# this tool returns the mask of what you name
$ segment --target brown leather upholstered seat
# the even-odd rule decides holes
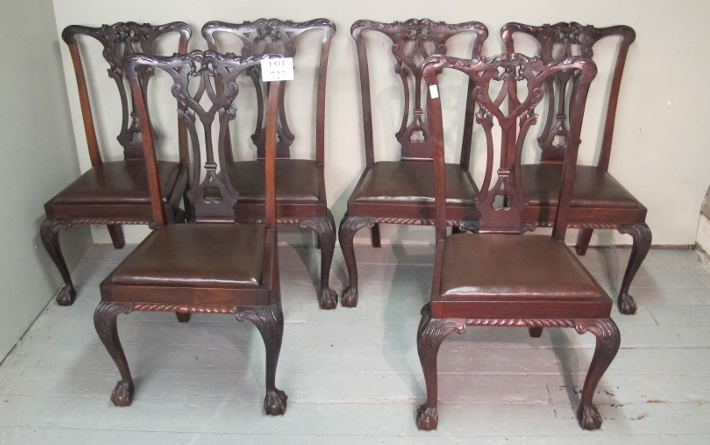
[[[214,288],[253,287],[259,285],[261,281],[266,228],[261,225],[230,225],[224,224],[206,225],[191,224],[167,226],[151,233],[107,279],[112,285],[131,285],[150,286],[167,285],[178,287],[209,287]]]
[[[433,203],[434,199],[434,174],[431,162],[423,161],[382,161],[374,164],[367,172],[362,182],[353,195],[354,200],[359,202],[398,201],[410,203],[416,201]],[[476,192],[474,184],[458,164],[446,164],[447,194],[447,202],[473,204],[472,198]]]
[[[309,160],[285,159],[278,159],[275,166],[276,184],[276,197],[277,205],[281,202],[319,202],[319,192],[318,169],[315,161]],[[246,202],[264,202],[264,170],[263,161],[243,161],[234,163],[228,165],[229,176],[233,185],[239,192],[239,201]]]
[[[638,209],[644,207],[640,202],[607,172],[595,166],[585,166],[579,165],[576,170],[575,183],[573,188],[571,205],[572,209],[580,207],[599,207],[625,209]],[[524,192],[528,203],[547,206],[552,205],[556,207],[562,173],[562,164],[529,164],[522,166],[521,173]]]
[[[491,234],[483,236],[454,235],[447,238],[444,246],[443,267],[446,272],[442,277],[440,292],[442,300],[475,300],[492,298],[498,299],[535,298],[530,295],[530,288],[551,298],[557,297],[579,299],[599,298],[601,294],[600,290],[584,267],[578,261],[569,259],[573,255],[568,247],[549,237],[535,236],[525,236],[519,239],[517,235]],[[474,265],[457,261],[465,257],[466,251],[476,252],[476,257],[486,259]]]
[[[116,161],[99,164],[89,170],[55,196],[51,201],[52,205],[73,204],[140,204],[149,205],[150,201],[145,164],[143,159],[131,161]],[[168,199],[170,193],[180,180],[183,190],[187,183],[186,169],[175,162],[158,161],[158,171],[164,204]]]

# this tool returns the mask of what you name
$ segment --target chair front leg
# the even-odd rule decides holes
[[[40,237],[47,252],[57,268],[64,282],[64,283],[57,293],[56,298],[57,303],[62,306],[67,306],[72,305],[76,297],[76,292],[72,281],[71,276],[62,253],[59,241],[59,230],[72,227],[70,223],[47,218],[42,222],[40,229]]]
[[[335,221],[332,213],[328,209],[328,216],[324,218],[304,219],[299,221],[298,225],[302,228],[308,228],[312,230],[316,233],[321,252],[320,291],[318,298],[319,305],[321,309],[335,309],[337,304],[338,293],[330,289],[329,281],[330,270],[334,253],[336,232]]]
[[[236,320],[241,321],[248,320],[254,324],[259,331],[265,344],[266,354],[266,377],[265,381],[266,391],[264,406],[266,413],[273,416],[284,414],[287,406],[287,395],[276,387],[275,382],[275,377],[283,336],[284,321],[282,309],[277,303],[267,307],[261,307],[238,310],[236,314]]]
[[[428,303],[423,307],[421,312],[422,316],[417,333],[417,349],[423,371],[427,394],[426,403],[418,407],[416,419],[417,428],[421,430],[433,430],[437,428],[438,420],[437,400],[438,394],[437,356],[441,344],[446,337],[455,331],[462,333],[466,331],[466,319],[432,319],[430,313],[430,307]]]
[[[127,361],[121,345],[117,330],[117,316],[122,313],[129,313],[131,310],[130,305],[105,302],[101,302],[95,311],[94,316],[94,325],[99,337],[117,366],[121,375],[121,379],[117,384],[111,395],[111,401],[117,406],[128,406],[131,404],[134,392],[134,386]]]
[[[610,319],[584,320],[577,320],[575,326],[576,331],[581,334],[589,331],[596,336],[596,345],[594,355],[587,374],[582,392],[581,400],[577,412],[578,423],[584,430],[591,430],[600,428],[602,421],[601,415],[593,404],[593,396],[600,379],[611,363],[617,353],[620,346],[620,333],[615,323]]]
[[[356,307],[358,300],[358,274],[353,242],[354,236],[358,230],[364,227],[374,228],[376,219],[368,217],[351,217],[346,213],[340,225],[338,232],[339,240],[348,272],[348,276],[349,284],[344,290],[341,297],[341,305],[345,307]]]
[[[620,313],[629,315],[633,314],[637,311],[637,306],[633,298],[629,293],[630,286],[632,281],[649,251],[652,241],[652,233],[646,223],[639,223],[629,226],[624,226],[618,229],[621,234],[630,234],[633,239],[633,244],[627,268],[624,275],[617,302]]]

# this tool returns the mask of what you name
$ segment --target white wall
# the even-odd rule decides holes
[[[54,22],[52,2],[48,0],[26,0],[21,2],[5,2],[0,17],[0,57],[3,65],[0,86],[3,116],[0,120],[0,188],[3,192],[3,220],[0,236],[0,360],[9,351],[46,304],[61,283],[59,275],[44,249],[39,238],[39,227],[44,217],[43,203],[79,175],[79,171],[74,141],[67,112],[68,107]],[[67,236],[62,237],[70,267],[83,255],[91,241],[88,230],[74,230]]]
[[[337,221],[342,217],[347,199],[364,166],[359,91],[354,43],[348,32],[352,22],[360,18],[388,21],[427,17],[452,23],[476,19],[489,26],[490,36],[484,47],[484,54],[491,55],[502,51],[498,30],[508,20],[535,24],[575,21],[602,26],[625,24],[635,28],[638,37],[629,54],[617,117],[615,141],[610,170],[649,209],[647,221],[653,232],[654,244],[694,244],[700,204],[710,181],[707,168],[710,163],[710,151],[704,147],[710,132],[704,120],[710,111],[710,89],[702,87],[710,62],[704,43],[710,40],[710,29],[702,23],[710,12],[710,3],[691,0],[599,0],[592,2],[561,0],[504,0],[496,2],[405,0],[313,0],[258,2],[236,2],[224,0],[166,2],[87,0],[55,0],[57,35],[69,24],[97,25],[130,20],[157,23],[179,20],[187,21],[195,30],[191,48],[205,48],[198,29],[208,20],[241,21],[267,17],[298,20],[326,17],[337,23],[338,31],[333,42],[329,72],[326,147],[326,174],[328,198]],[[70,60],[66,49],[61,47],[81,168],[88,168],[89,164]],[[598,125],[602,102],[592,100],[588,106],[582,160],[592,160],[597,149]],[[429,228],[402,228],[385,230],[385,236],[392,241],[431,241],[433,235]],[[391,154],[396,123],[384,119],[378,122],[382,127],[376,134],[377,153]],[[592,243],[631,243],[630,238],[604,231]],[[391,91],[383,89],[373,92],[374,103],[387,105],[393,100]],[[110,146],[117,131],[108,122],[102,138]],[[145,231],[127,232],[129,241],[136,241]],[[113,105],[107,105],[104,112],[97,106],[96,111],[110,116]],[[101,232],[96,239],[105,243],[109,239]],[[106,82],[106,91],[116,88]],[[167,110],[173,110],[172,104],[165,104]],[[604,89],[604,83],[592,87]]]

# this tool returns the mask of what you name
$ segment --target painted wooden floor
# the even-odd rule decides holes
[[[464,335],[450,335],[439,353],[440,419],[438,432],[418,432],[414,423],[415,408],[426,397],[415,345],[415,335],[421,307],[426,301],[432,272],[430,247],[358,247],[361,282],[360,304],[356,309],[318,310],[313,287],[319,254],[312,248],[283,245],[281,250],[283,302],[286,328],[276,384],[289,395],[287,415],[273,419],[262,414],[264,351],[260,336],[252,325],[219,315],[195,315],[188,324],[178,324],[172,314],[136,313],[119,317],[119,330],[137,387],[132,407],[115,408],[108,399],[119,374],[93,329],[92,314],[99,300],[98,284],[130,250],[115,251],[107,245],[92,248],[73,275],[80,293],[73,307],[59,307],[52,301],[0,368],[0,444],[148,444],[375,444],[499,443],[544,444],[710,444],[710,269],[698,262],[693,251],[652,250],[631,288],[640,308],[635,316],[612,315],[622,331],[621,350],[600,384],[595,399],[604,420],[601,431],[582,432],[573,418],[580,388],[593,351],[593,335],[580,336],[572,330],[545,330],[541,339],[531,339],[524,328],[470,328]],[[582,261],[609,292],[616,295],[629,249],[592,249]],[[345,275],[342,258],[337,251],[332,277],[333,287],[340,290]]]

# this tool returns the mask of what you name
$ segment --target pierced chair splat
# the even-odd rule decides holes
[[[330,42],[336,31],[335,25],[329,20],[321,18],[303,22],[284,21],[276,19],[263,19],[238,24],[215,21],[206,23],[202,28],[202,35],[212,50],[239,52],[244,56],[266,53],[275,53],[294,58],[295,70],[298,82],[303,82],[302,77],[312,72],[315,89],[311,102],[297,103],[295,107],[288,107],[285,86],[279,100],[279,120],[277,124],[276,196],[277,220],[279,224],[289,224],[315,231],[321,252],[320,289],[318,295],[319,306],[323,309],[334,309],[337,304],[337,293],[330,288],[329,277],[335,245],[335,220],[327,205],[324,173],[325,157],[326,83]],[[241,192],[235,208],[240,222],[256,221],[263,212],[264,201],[263,188],[263,170],[260,166],[264,159],[264,114],[265,88],[260,79],[259,66],[246,72],[254,84],[256,95],[256,124],[251,139],[256,148],[256,160],[234,160],[234,148],[228,135],[224,148],[233,186]],[[308,134],[307,128],[294,132],[289,124],[291,115],[286,111],[291,109],[313,114],[315,159],[293,159],[291,149],[298,134]],[[298,54],[308,54],[318,52],[313,71],[299,64]],[[322,35],[318,41],[311,35],[318,32]],[[225,37],[234,36],[234,43],[228,41]]]
[[[579,334],[590,332],[596,336],[596,348],[583,388],[577,414],[580,426],[585,429],[598,429],[603,421],[592,401],[597,384],[617,353],[620,343],[620,334],[610,315],[613,302],[565,244],[564,237],[568,222],[580,132],[589,84],[598,72],[592,60],[577,57],[547,62],[517,54],[506,54],[487,59],[464,60],[439,56],[431,57],[424,63],[423,74],[430,88],[438,89],[437,74],[448,69],[465,73],[473,82],[477,108],[476,119],[483,129],[486,141],[486,169],[480,191],[473,198],[480,213],[478,234],[447,234],[446,225],[448,210],[445,204],[446,170],[444,166],[444,127],[442,123],[442,98],[430,98],[430,125],[434,147],[434,161],[436,197],[436,252],[430,302],[424,306],[417,336],[417,347],[425,378],[427,401],[418,409],[416,422],[419,429],[430,430],[438,426],[437,392],[437,353],[444,339],[453,332],[463,333],[468,326],[498,326],[527,327],[534,338],[540,336],[543,328],[573,327]],[[522,235],[527,231],[534,230],[535,224],[522,219],[526,200],[519,173],[520,159],[525,139],[537,122],[536,106],[543,100],[545,80],[561,72],[573,72],[578,79],[571,102],[568,146],[563,161],[562,181],[551,235]],[[495,176],[493,170],[495,147],[499,149],[500,165]],[[517,84],[524,84],[525,97],[516,95]]]
[[[570,210],[569,227],[580,229],[576,250],[579,255],[585,255],[594,229],[615,229],[624,234],[630,234],[634,240],[626,271],[622,281],[617,302],[620,312],[626,314],[636,313],[636,303],[629,293],[630,284],[651,247],[652,234],[645,221],[647,209],[608,172],[610,160],[617,107],[622,77],[628,51],[636,36],[634,30],[626,25],[598,28],[573,22],[539,26],[531,26],[518,23],[508,23],[502,27],[501,34],[508,52],[515,52],[515,35],[528,35],[538,46],[537,56],[546,61],[567,57],[577,53],[589,58],[594,58],[594,45],[606,38],[620,38],[613,67],[609,88],[604,90],[606,111],[602,121],[604,126],[596,165],[579,165],[577,169]],[[541,163],[521,165],[521,175],[528,203],[523,219],[541,226],[550,226],[553,222],[554,209],[562,171],[561,163],[569,134],[568,124],[570,104],[568,91],[572,90],[577,79],[562,71],[548,80],[546,86],[549,96],[546,106],[547,121],[537,142],[541,152]]]
[[[95,28],[75,25],[65,28],[62,37],[70,51],[76,77],[85,132],[92,167],[45,204],[46,218],[40,229],[43,244],[65,281],[56,298],[59,305],[72,305],[76,292],[59,243],[59,231],[77,224],[106,224],[114,246],[120,249],[125,245],[121,224],[148,224],[153,221],[142,145],[143,136],[135,109],[135,100],[126,89],[125,76],[122,65],[124,58],[134,53],[156,54],[160,41],[172,35],[178,35],[178,44],[171,52],[186,52],[191,33],[189,26],[181,21],[157,26],[127,22]],[[123,150],[123,161],[103,161],[79,43],[86,38],[93,38],[103,46],[103,59],[108,63],[108,76],[115,81],[121,101],[121,129],[117,139]],[[180,130],[180,162],[162,161],[157,164],[162,193],[161,203],[170,222],[184,221],[184,213],[179,207],[187,186],[187,149],[184,130]],[[141,84],[147,86],[154,73],[150,70],[144,70],[138,74]]]
[[[352,25],[351,33],[357,45],[364,131],[365,169],[348,200],[346,213],[340,225],[338,235],[348,272],[348,284],[342,294],[341,305],[354,308],[358,301],[358,273],[353,243],[356,232],[364,227],[370,227],[373,247],[380,246],[379,224],[434,225],[434,180],[431,166],[432,144],[424,104],[428,93],[424,93],[420,65],[425,58],[434,54],[445,54],[453,48],[457,36],[468,36],[472,56],[478,56],[488,33],[487,28],[479,22],[448,24],[427,19],[411,19],[404,22],[383,23],[367,20],[359,20]],[[390,50],[395,62],[393,74],[402,84],[403,109],[400,128],[394,136],[400,147],[400,159],[396,161],[375,161],[371,83],[374,79],[369,67],[372,54],[368,54],[368,39],[381,34],[391,42]],[[461,153],[458,163],[446,164],[448,173],[447,204],[450,208],[448,224],[456,228],[477,218],[475,207],[470,199],[477,189],[469,172],[472,132],[473,108],[466,105]],[[472,92],[470,82],[468,96]]]
[[[101,302],[96,310],[94,320],[97,332],[120,371],[121,377],[110,399],[118,406],[131,405],[135,386],[117,332],[117,315],[134,311],[176,312],[187,317],[192,313],[234,314],[238,321],[250,320],[262,335],[266,349],[266,394],[264,405],[267,415],[284,414],[287,396],[275,386],[275,375],[283,334],[283,315],[281,307],[276,232],[274,177],[277,99],[281,83],[271,83],[266,116],[264,175],[265,213],[260,224],[235,224],[234,206],[238,199],[238,193],[229,180],[229,172],[224,171],[225,157],[221,149],[229,123],[237,114],[233,103],[238,94],[237,77],[258,64],[265,57],[281,57],[276,55],[241,58],[231,54],[223,55],[213,51],[194,51],[189,54],[161,57],[134,55],[127,59],[126,70],[134,96],[138,97],[137,108],[141,129],[146,135],[151,133],[151,120],[141,93],[139,73],[148,68],[167,73],[173,80],[170,90],[178,103],[178,115],[188,130],[192,156],[190,189],[187,193],[194,222],[186,224],[166,225],[165,209],[161,204],[161,194],[154,145],[150,137],[144,147],[155,229],[101,284]]]

